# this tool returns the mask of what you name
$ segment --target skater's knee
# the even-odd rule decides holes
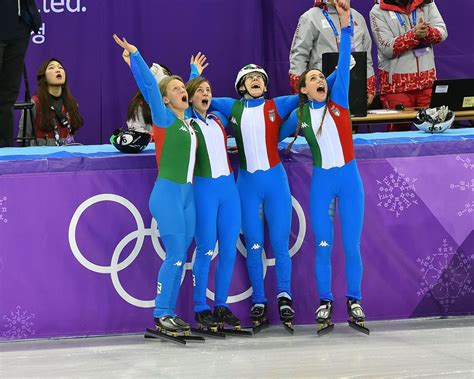
[[[282,254],[283,255],[287,255],[289,251],[289,239],[287,238],[274,238],[276,239],[271,239],[271,244],[274,251],[276,255]]]
[[[214,248],[204,247],[197,250],[196,256],[202,259],[204,258],[206,260],[211,260],[214,254]]]
[[[218,260],[219,258],[219,264],[231,265],[235,262],[236,252],[236,248],[229,250],[224,250],[224,249],[219,251],[219,255]]]

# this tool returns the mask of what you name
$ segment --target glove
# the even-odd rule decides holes
[[[356,61],[354,57],[351,55],[350,66],[350,70],[352,70],[352,68],[356,65]]]
[[[291,90],[293,94],[295,94],[299,93],[298,89],[298,85],[300,77],[299,75],[293,74],[289,74],[289,81]]]
[[[154,76],[158,84],[160,83],[160,82],[166,75],[163,70],[163,69],[159,64],[155,63],[154,62],[150,68],[150,70]]]

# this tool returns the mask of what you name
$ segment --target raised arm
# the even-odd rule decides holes
[[[211,103],[209,110],[210,111],[212,112],[217,111],[221,113],[225,118],[229,119],[234,103],[239,100],[237,100],[232,98],[222,97],[213,97]]]
[[[207,59],[205,55],[200,52],[199,52],[195,55],[197,56],[192,55],[190,61],[190,73],[189,80],[195,79],[196,78],[200,76],[204,70],[208,67],[209,63],[205,63]]]
[[[350,65],[351,57],[351,26],[349,21],[350,15],[349,6],[345,0],[336,0],[335,4],[337,12],[338,12],[341,24],[341,40],[339,50],[339,55],[335,82],[332,90],[330,93],[330,97],[338,104],[345,108],[348,108],[349,102]]]
[[[283,119],[287,118],[290,113],[298,106],[299,100],[299,96],[297,95],[290,95],[288,96],[282,96],[274,98],[275,105],[278,113],[278,114],[282,120]]]
[[[145,62],[138,51],[131,54],[131,70],[137,84],[145,100],[150,107],[153,123],[159,126],[167,127],[170,122],[168,113],[170,112],[163,102],[161,94],[156,81],[153,75]]]
[[[114,34],[114,39],[118,45],[124,49],[122,56],[124,60],[130,67],[135,80],[144,98],[149,105],[151,110],[153,123],[161,127],[166,127],[174,121],[172,112],[164,105],[161,94],[158,88],[156,80],[149,68],[134,45],[128,43],[125,38],[121,39],[116,35]]]

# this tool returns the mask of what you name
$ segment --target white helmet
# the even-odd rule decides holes
[[[416,117],[414,121],[415,126],[419,129],[425,132],[434,133],[440,133],[450,128],[454,120],[455,116],[454,112],[450,111],[447,106],[440,106],[442,107],[434,108],[424,109],[419,112]]]
[[[239,88],[242,84],[244,76],[248,74],[253,72],[257,72],[262,74],[264,78],[265,86],[269,85],[268,84],[268,76],[266,72],[263,68],[258,65],[254,64],[249,64],[245,66],[238,72],[235,82],[235,88],[238,94],[242,96],[245,94],[240,92]]]
[[[157,63],[153,63],[151,67],[150,65],[150,70],[155,78],[158,84],[166,77],[171,75],[171,73],[168,68],[164,66]]]

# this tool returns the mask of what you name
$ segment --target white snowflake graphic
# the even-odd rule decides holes
[[[8,200],[6,196],[2,196],[4,197],[0,197],[0,223],[6,223],[8,222],[7,215],[7,208],[6,204],[7,200]]]
[[[415,186],[416,178],[411,178],[394,168],[393,172],[381,180],[376,180],[379,191],[378,196],[379,202],[377,206],[383,207],[389,211],[394,213],[397,218],[403,213],[403,211],[414,205],[418,205],[418,200],[415,191]]]
[[[418,296],[427,296],[435,298],[444,309],[448,312],[450,305],[455,303],[456,299],[467,294],[471,294],[473,291],[469,274],[471,268],[473,256],[467,257],[462,253],[458,251],[454,251],[453,247],[448,244],[445,238],[442,244],[434,253],[429,255],[422,259],[420,258],[416,260],[420,265],[420,271],[422,274],[420,289],[417,293]]]
[[[464,209],[461,209],[461,210],[457,212],[458,216],[462,216],[465,214],[469,214],[473,212],[474,210],[474,200],[470,202],[468,202],[464,205]]]
[[[463,192],[465,191],[470,192],[468,191],[474,192],[474,178],[465,180],[461,180],[457,183],[450,183],[450,189],[457,190]],[[460,217],[466,214],[471,214],[474,210],[474,200],[471,201],[464,204],[464,208],[461,208],[461,210],[457,211],[458,216]],[[461,162],[464,168],[469,170],[474,169],[474,165],[469,158],[464,158],[458,155],[457,154],[456,160]]]
[[[470,158],[464,158],[459,155],[457,155],[456,158],[456,160],[461,162],[463,165],[463,167],[470,169],[474,169],[474,163],[472,162],[471,162]]]
[[[3,336],[9,339],[22,339],[30,337],[36,333],[32,328],[34,324],[31,320],[35,317],[35,315],[27,312],[26,310],[22,310],[20,305],[18,305],[15,311],[10,312],[10,314],[4,315],[3,319],[6,324],[4,324],[5,331],[3,332]]]

